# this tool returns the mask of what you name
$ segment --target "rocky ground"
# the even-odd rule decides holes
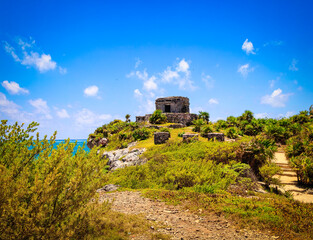
[[[103,191],[100,195],[100,201],[112,201],[112,210],[127,214],[134,214],[141,215],[149,221],[151,231],[157,231],[161,233],[169,235],[174,240],[187,240],[198,239],[202,240],[213,239],[225,239],[229,240],[240,239],[277,239],[280,237],[271,235],[270,232],[262,232],[254,230],[240,229],[236,228],[236,225],[223,217],[212,213],[210,216],[203,216],[201,208],[197,213],[193,213],[187,210],[182,206],[173,206],[157,200],[152,200],[141,196],[141,192],[118,192],[106,193]],[[150,238],[143,236],[131,236],[131,239],[141,240]]]

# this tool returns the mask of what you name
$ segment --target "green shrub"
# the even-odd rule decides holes
[[[182,137],[181,138],[184,136],[182,135],[186,133],[184,132],[180,132],[179,134],[178,132],[178,137]]]
[[[275,175],[282,172],[281,171],[281,170],[279,166],[278,166],[274,163],[268,163],[260,167],[260,174],[264,181],[267,186],[268,186],[271,184],[280,184],[279,180],[276,178],[274,178],[274,174]]]
[[[163,127],[164,128],[160,128],[159,131],[162,132],[169,132],[170,134],[170,132],[169,128]]]
[[[154,112],[149,119],[149,122],[153,124],[162,124],[167,122],[167,118],[166,115],[163,114],[161,110],[155,110]]]
[[[196,119],[192,121],[192,122],[194,126],[192,130],[192,131],[196,132],[200,132],[201,128],[205,123],[203,119]]]
[[[73,152],[76,144],[70,143],[69,139],[55,149],[53,145],[55,143],[56,133],[48,140],[46,136],[40,141],[38,132],[36,137],[31,136],[36,130],[38,124],[33,122],[25,129],[17,123],[11,126],[7,125],[7,121],[2,120],[0,128],[0,214],[0,239],[83,239],[90,235],[97,236],[104,234],[103,230],[98,228],[106,224],[100,216],[105,214],[109,209],[105,203],[96,210],[96,204],[89,202],[95,193],[96,189],[100,187],[103,182],[105,162],[96,153],[97,149],[92,150],[88,155],[80,146],[74,156]]]
[[[210,116],[208,112],[199,111],[199,116],[198,114],[199,118],[200,119],[201,119],[205,121],[207,123],[209,123],[209,120]]]
[[[235,139],[238,137],[237,129],[233,127],[231,127],[226,130],[226,135],[228,138]]]
[[[213,131],[213,127],[210,125],[206,125],[202,127],[201,130],[201,135],[202,137],[206,137],[208,133],[212,133]]]
[[[133,132],[133,138],[136,140],[144,140],[150,137],[152,133],[152,130],[145,127],[137,129],[134,131]]]

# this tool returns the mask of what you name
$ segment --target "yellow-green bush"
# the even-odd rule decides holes
[[[88,236],[107,238],[110,231],[111,239],[122,239],[118,231],[123,232],[117,224],[107,219],[105,214],[109,212],[109,207],[106,203],[101,205],[91,202],[91,198],[95,196],[95,190],[102,185],[106,161],[101,160],[95,149],[88,153],[81,148],[73,155],[75,144],[71,144],[68,140],[54,149],[53,145],[55,141],[56,133],[48,140],[46,135],[43,140],[39,140],[39,134],[33,137],[35,131],[38,124],[32,122],[25,130],[22,125],[15,124],[10,126],[3,120],[0,127],[0,239],[82,239]]]

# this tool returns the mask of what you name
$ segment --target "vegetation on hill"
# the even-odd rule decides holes
[[[106,161],[100,158],[95,147],[90,153],[85,152],[81,146],[73,156],[74,144],[70,143],[69,139],[54,149],[56,133],[49,139],[45,136],[43,140],[39,140],[39,133],[34,136],[38,124],[33,122],[25,129],[21,124],[7,125],[7,121],[2,120],[0,127],[0,239],[93,239],[97,238],[106,239],[125,239],[130,231],[136,233],[148,228],[145,222],[135,217],[118,214],[110,210],[110,205],[106,203],[101,204],[91,199],[97,199],[96,191],[102,184],[106,175]]]

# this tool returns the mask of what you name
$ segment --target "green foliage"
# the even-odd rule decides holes
[[[200,119],[201,119],[205,121],[207,123],[209,123],[209,120],[210,116],[208,112],[199,111],[199,116],[198,114],[199,118]]]
[[[155,110],[154,112],[149,119],[149,122],[153,124],[162,124],[167,122],[167,118],[166,115],[163,114],[161,110]]]
[[[1,121],[0,132],[0,182],[1,186],[0,197],[0,239],[40,239],[44,238],[55,239],[62,239],[66,238],[81,239],[91,235],[96,236],[103,234],[103,229],[99,229],[98,225],[105,225],[103,219],[95,217],[91,212],[101,215],[109,210],[108,205],[99,206],[90,202],[91,197],[94,197],[95,190],[102,185],[106,162],[101,160],[95,149],[88,154],[80,147],[74,156],[73,151],[76,144],[70,143],[69,139],[63,144],[59,144],[57,149],[52,148],[55,141],[56,133],[48,140],[46,135],[41,141],[37,132],[36,137],[31,136],[36,130],[38,124],[33,122],[26,129],[16,123],[12,125],[7,125],[7,121]]]
[[[164,128],[160,128],[159,131],[162,132],[169,132],[170,134],[170,132],[169,128],[163,127]]]
[[[130,121],[130,119],[131,115],[127,114],[125,116],[125,122],[129,123]]]
[[[238,131],[235,127],[231,127],[226,130],[226,135],[228,138],[235,139],[238,137]]]
[[[177,134],[179,135],[177,136],[182,138],[184,136],[182,135],[186,133],[184,132],[180,132]]]
[[[201,136],[203,137],[207,137],[207,134],[213,132],[213,126],[208,124],[206,126],[205,124],[202,128],[201,126]]]
[[[278,179],[273,177],[275,175],[282,172],[281,171],[281,170],[279,166],[278,166],[274,163],[268,163],[260,167],[260,174],[266,185],[269,186],[270,184],[274,184],[278,185],[280,183]]]
[[[201,130],[201,128],[204,124],[205,126],[205,121],[202,119],[196,119],[192,122],[194,126],[195,127],[191,130],[195,132],[200,132]]]
[[[133,133],[133,138],[136,140],[144,140],[150,137],[153,131],[154,130],[152,130],[148,128],[144,127],[142,128],[136,129]]]

